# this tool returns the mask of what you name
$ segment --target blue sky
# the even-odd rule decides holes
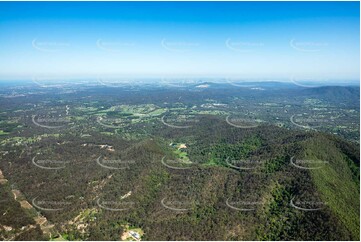
[[[293,77],[297,78],[327,80],[358,80],[360,60],[359,37],[359,2],[49,2],[0,2],[0,79],[30,79],[38,76],[59,77],[126,76],[144,77],[187,76],[266,78],[272,79]]]

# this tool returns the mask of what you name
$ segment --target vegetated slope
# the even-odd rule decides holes
[[[5,183],[0,185],[0,198],[1,196],[0,205],[0,240],[43,240],[42,232],[39,227],[32,218],[32,216],[27,211],[22,209],[20,203],[15,200],[10,188],[9,184]]]
[[[338,102],[339,103],[344,103],[356,105],[359,105],[360,95],[360,87],[358,86],[322,86],[324,87],[306,88],[300,91],[298,91],[298,95],[305,96],[309,98],[313,98],[314,97],[322,99],[328,101],[332,103]]]
[[[339,218],[342,223],[353,236],[353,238],[357,238],[359,235],[360,222],[359,221],[359,200],[355,198],[358,193],[359,195],[359,159],[355,157],[356,154],[359,158],[359,152],[355,154],[346,154],[340,151],[339,144],[319,135],[308,140],[304,145],[307,156],[312,158],[316,158],[328,161],[328,165],[323,167],[323,169],[315,169],[311,171],[311,176],[317,189],[320,193],[323,200],[326,201],[328,206],[332,211]]]
[[[126,224],[142,228],[145,233],[142,239],[151,240],[358,240],[359,220],[358,214],[359,196],[359,150],[357,146],[329,135],[313,132],[290,131],[272,126],[262,126],[250,129],[242,129],[230,126],[225,121],[213,116],[204,116],[198,124],[186,129],[177,129],[161,125],[152,127],[153,137],[136,141],[123,140],[116,136],[107,136],[94,132],[91,137],[79,138],[79,134],[63,134],[57,138],[49,137],[29,147],[28,154],[19,158],[21,151],[6,158],[0,165],[9,180],[21,190],[29,202],[36,198],[40,201],[62,201],[60,209],[56,203],[41,204],[58,210],[38,210],[55,225],[58,232],[70,239],[119,240]],[[62,169],[51,170],[39,169],[30,162],[35,155],[39,159],[47,157],[52,159],[68,161]],[[111,169],[100,166],[96,161],[100,156],[102,160],[119,160],[128,161],[126,169]],[[187,144],[185,151],[192,164],[177,161],[177,148],[170,146],[170,142]],[[329,162],[323,163],[309,164],[311,169],[303,169],[291,164],[291,158]],[[113,146],[113,152],[99,146],[105,144]],[[88,224],[85,229],[79,224]],[[108,166],[117,164],[108,162]]]
[[[320,240],[326,238],[331,240],[338,239],[358,239],[359,229],[359,175],[359,150],[357,146],[330,135],[314,132],[306,132],[292,131],[270,126],[263,126],[253,129],[247,129],[231,128],[217,118],[211,117],[205,117],[196,126],[189,129],[163,129],[163,135],[171,140],[178,140],[189,144],[188,153],[190,159],[201,164],[201,169],[214,169],[217,173],[223,171],[222,167],[230,167],[227,158],[231,157],[237,160],[247,159],[255,161],[256,165],[247,170],[241,169],[236,177],[237,184],[229,183],[229,179],[235,175],[227,170],[227,179],[223,178],[219,179],[210,186],[223,193],[218,196],[220,204],[224,205],[226,198],[232,198],[238,205],[252,203],[258,205],[256,210],[248,211],[241,211],[240,217],[248,214],[256,213],[252,219],[240,219],[237,224],[244,229],[241,237],[239,233],[237,239],[268,239],[272,240],[283,239],[293,240],[298,239]],[[293,156],[298,158],[313,161],[308,168],[316,169],[302,169],[289,164]],[[314,211],[308,211],[296,209],[290,205],[292,199],[306,209],[314,209]],[[218,187],[220,182],[225,187],[234,189],[229,195],[224,189]],[[208,185],[202,184],[203,193]],[[240,213],[233,208],[230,213]],[[258,164],[256,160],[266,161]],[[228,212],[226,217],[232,219]],[[209,179],[215,182],[215,177]],[[216,202],[212,207],[217,207]],[[224,231],[233,230],[229,228]]]

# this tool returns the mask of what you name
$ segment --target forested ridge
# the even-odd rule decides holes
[[[263,125],[248,130],[229,126],[223,119],[209,115],[203,115],[198,123],[187,129],[177,129],[156,125],[151,128],[148,137],[138,140],[127,140],[94,132],[88,137],[79,138],[79,134],[65,133],[57,137],[47,137],[31,146],[25,153],[20,150],[6,157],[6,162],[1,162],[1,168],[14,188],[21,190],[28,201],[63,201],[59,204],[42,202],[55,210],[49,211],[39,210],[55,227],[60,234],[66,234],[67,239],[119,240],[126,223],[145,231],[142,240],[358,240],[359,232],[359,150],[356,145],[328,134],[290,130],[268,125]],[[44,157],[64,161],[64,168],[53,170],[40,169],[31,163],[33,157],[40,159]],[[327,161],[320,169],[301,169],[291,164],[291,157]],[[126,169],[104,169],[95,162],[100,156],[103,161],[115,159],[127,161]],[[81,211],[92,211],[86,221],[88,227],[83,231],[78,230],[68,221],[73,221]],[[173,162],[178,159],[173,147],[169,143],[185,143],[189,163]],[[112,146],[115,151],[99,148],[103,143]],[[16,222],[2,218],[1,224],[12,224]],[[132,195],[123,198],[130,190]]]

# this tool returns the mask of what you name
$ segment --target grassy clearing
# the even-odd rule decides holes
[[[182,146],[186,147],[186,144],[180,143],[172,143],[173,152],[177,157],[179,160],[185,163],[191,163],[191,162],[185,149],[187,148],[181,148]]]
[[[0,136],[9,134],[9,133],[2,130],[0,130]]]

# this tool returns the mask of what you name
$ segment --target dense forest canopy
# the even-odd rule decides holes
[[[359,224],[359,94],[357,87],[327,87],[309,88],[273,83],[258,83],[260,90],[217,83],[203,83],[181,87],[146,85],[108,87],[87,85],[55,87],[41,87],[28,84],[1,89],[0,132],[0,194],[0,238],[22,240],[58,239],[77,240],[121,240],[130,231],[143,240],[359,240]],[[198,87],[207,84],[207,89]]]

